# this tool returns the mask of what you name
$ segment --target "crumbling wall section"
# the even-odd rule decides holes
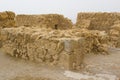
[[[69,21],[69,19],[64,17],[63,15],[53,14],[48,14],[44,15],[17,15],[16,20],[16,25],[19,26],[30,26],[42,28],[46,28],[57,29],[71,29],[72,27],[72,23],[70,19]]]
[[[36,20],[35,16],[29,15],[17,15],[16,18],[16,26],[29,26],[27,27],[31,26],[35,26],[37,24],[37,20]]]
[[[120,16],[116,13],[108,13],[104,12],[106,13],[102,13],[98,12],[100,13],[78,13],[76,26],[80,28],[86,28],[92,30],[97,30],[106,31],[110,30],[111,26],[113,26],[115,21],[119,21],[118,20],[120,21]]]
[[[4,12],[0,12],[0,27],[4,28],[7,27],[14,27],[15,25],[15,13],[10,11],[6,11]]]
[[[115,23],[111,28],[109,32],[110,42],[112,47],[116,47],[120,48],[120,21],[116,21]]]

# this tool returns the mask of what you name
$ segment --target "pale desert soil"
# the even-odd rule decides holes
[[[64,70],[57,68],[49,66],[42,65],[34,62],[27,61],[20,59],[15,58],[5,54],[1,51],[0,52],[0,80],[74,80],[69,78],[68,79],[65,75],[64,77]]]
[[[89,69],[86,69],[90,72],[95,73],[99,73],[106,74],[115,75],[120,78],[120,49],[116,48],[111,48],[109,51],[110,54],[108,55],[93,55],[89,54],[91,55],[86,55],[84,62],[88,65],[85,67]]]
[[[0,53],[0,80],[118,80],[118,76],[120,79],[120,53],[119,49],[111,49],[110,51],[110,55],[86,55],[85,58],[86,68],[81,71],[77,72],[73,72],[62,69],[61,69],[54,67],[42,65],[37,63],[23,60],[11,57],[11,56],[4,54],[1,50]]]

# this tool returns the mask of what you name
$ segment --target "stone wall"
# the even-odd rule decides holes
[[[76,61],[77,65],[75,66],[82,64],[82,60],[83,56],[82,54],[84,49],[83,42],[84,42],[83,38],[69,38],[63,37],[65,38],[60,38],[58,35],[57,38],[54,36],[48,35],[44,35],[47,34],[49,34],[44,32],[48,32],[50,33],[53,31],[44,31],[42,30],[36,31],[36,29],[34,30],[29,29],[31,28],[5,28],[2,30],[2,34],[3,48],[5,52],[6,53],[16,57],[25,59],[38,62],[43,63],[50,65],[56,65],[61,66],[67,69],[73,69],[73,65],[74,65]],[[45,34],[41,33],[43,32],[45,33]]]
[[[84,54],[92,53],[97,54],[108,54],[108,46],[112,44],[119,45],[120,41],[119,42],[120,37],[118,37],[120,32],[119,29],[119,19],[118,14],[104,13],[86,13],[78,14],[78,20],[76,25],[81,28],[72,28],[72,22],[66,18],[65,18],[61,15],[56,14],[40,15],[17,15],[16,19],[14,14],[11,12],[11,16],[7,17],[5,16],[9,13],[8,12],[2,13],[1,12],[0,19],[1,21],[7,19],[12,20],[16,20],[16,26],[19,26],[17,27],[13,27],[15,26],[9,24],[9,26],[1,26],[4,28],[1,28],[0,33],[0,46],[5,52],[6,53],[12,56],[29,60],[34,61],[41,63],[63,67],[67,69],[80,69],[83,64],[84,64],[83,59],[84,61]],[[104,31],[99,31],[101,30],[106,30]],[[117,44],[116,42],[115,44],[116,40],[117,38]],[[110,30],[109,28],[111,25]],[[106,33],[107,28],[108,30]],[[7,23],[6,21],[5,24]]]
[[[2,28],[9,27],[14,27],[15,25],[15,13],[10,11],[6,11],[4,12],[0,12],[0,27],[4,27]]]
[[[16,25],[19,26],[30,26],[28,27],[32,26],[30,27],[34,26],[32,27],[44,28],[59,29],[71,29],[72,28],[72,24],[71,20],[70,20],[66,18],[62,15],[54,14],[47,14],[45,15],[17,15],[16,20]]]
[[[115,23],[111,28],[108,34],[109,34],[111,45],[112,47],[116,47],[120,48],[120,21],[116,21]]]
[[[76,25],[77,28],[82,28],[91,30],[95,30],[106,31],[109,36],[109,44],[110,42],[109,46],[114,47],[120,47],[120,43],[119,39],[120,41],[120,37],[119,33],[120,35],[120,29],[119,31],[120,27],[120,13],[105,13],[107,12],[103,13],[98,12],[96,13],[78,13]]]
[[[106,53],[107,51],[107,47],[103,46],[106,42],[104,41],[108,41],[106,39],[106,35],[98,31],[81,30],[77,29],[65,30],[55,30],[43,29],[24,27],[19,27],[17,28],[6,28],[2,29],[1,34],[2,35],[1,37],[3,46],[2,47],[5,52],[6,53],[12,56],[38,62],[43,63],[50,65],[57,65],[61,67],[63,67],[67,69],[78,69],[83,64],[84,54],[88,53],[97,52],[101,53],[104,52]]]
[[[115,23],[113,22],[118,21],[120,21],[120,18],[119,13],[108,13],[104,12],[106,13],[102,13],[98,12],[100,13],[78,13],[76,26],[80,28],[86,28],[92,30],[103,30],[107,31],[111,29],[111,25],[112,27]]]

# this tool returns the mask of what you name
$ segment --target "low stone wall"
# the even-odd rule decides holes
[[[19,26],[27,26],[31,27],[29,26],[33,27],[44,28],[59,29],[71,29],[73,25],[70,19],[66,18],[62,15],[56,14],[47,14],[45,15],[17,15],[16,18],[16,25]]]

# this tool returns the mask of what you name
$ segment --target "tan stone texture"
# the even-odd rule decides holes
[[[33,27],[44,28],[59,29],[71,29],[72,27],[72,23],[70,19],[66,18],[62,15],[56,14],[46,14],[42,15],[17,15],[16,18],[16,25],[19,26],[26,26]]]

